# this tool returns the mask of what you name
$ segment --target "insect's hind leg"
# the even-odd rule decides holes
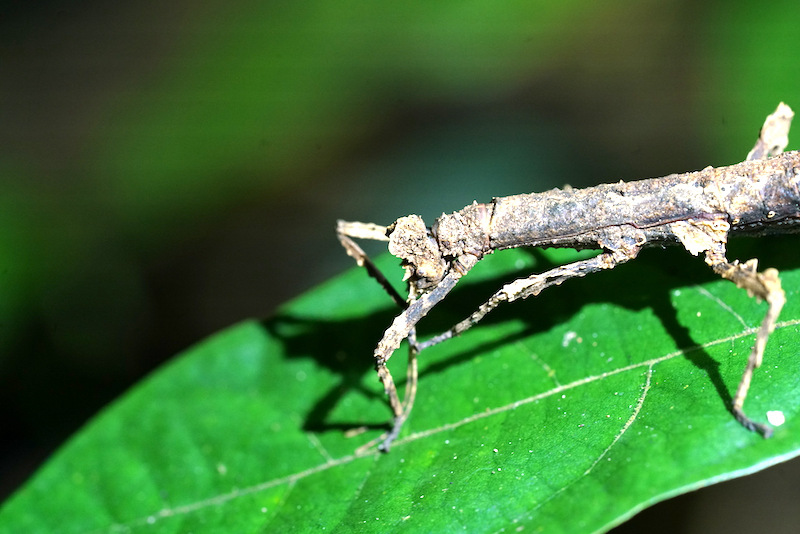
[[[735,283],[739,287],[747,290],[748,294],[766,302],[769,306],[761,325],[733,400],[731,409],[735,418],[747,429],[758,432],[766,438],[771,436],[773,429],[768,425],[754,421],[745,414],[743,407],[755,369],[761,365],[767,340],[774,329],[780,312],[785,302],[785,295],[776,269],[767,269],[763,272],[757,271],[757,260],[751,259],[745,263],[729,262],[725,256],[724,245],[705,252],[706,261],[719,276]]]

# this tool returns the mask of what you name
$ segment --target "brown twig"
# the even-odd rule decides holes
[[[774,113],[769,115],[747,160],[739,164],[645,180],[601,185],[580,190],[566,189],[496,198],[489,203],[474,203],[457,212],[440,216],[429,230],[418,215],[403,216],[390,226],[339,221],[336,234],[349,254],[375,278],[403,310],[385,332],[374,353],[377,374],[387,394],[394,416],[392,430],[382,438],[381,449],[387,451],[410,413],[415,398],[417,379],[416,356],[421,350],[467,331],[501,303],[526,298],[567,280],[614,267],[635,258],[643,247],[678,243],[693,255],[702,254],[713,271],[769,304],[732,405],[733,414],[745,427],[770,437],[772,428],[749,418],[742,410],[754,371],[762,362],[765,347],[785,300],[776,269],[758,272],[756,259],[743,263],[726,259],[726,247],[728,235],[780,233],[800,230],[800,152],[783,153],[793,112],[782,102]],[[458,281],[484,256],[498,250],[525,246],[603,250],[600,255],[507,283],[466,319],[425,342],[416,342],[415,325],[454,288]],[[410,295],[404,300],[352,239],[388,240],[389,251],[403,261]],[[409,340],[409,364],[405,398],[401,401],[386,363],[405,338]]]

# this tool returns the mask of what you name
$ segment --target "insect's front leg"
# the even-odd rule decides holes
[[[459,269],[452,269],[433,290],[424,294],[414,301],[399,315],[395,318],[377,346],[374,353],[376,370],[380,381],[383,385],[394,415],[392,429],[384,438],[379,448],[383,451],[388,451],[392,442],[398,435],[412,407],[416,390],[416,356],[421,349],[416,340],[415,325],[454,288],[459,279],[475,265],[480,258],[469,254],[457,258]],[[404,339],[408,339],[410,344],[408,377],[413,378],[407,386],[406,397],[402,403],[399,399],[393,378],[387,364],[392,355]]]
[[[377,365],[378,376],[383,385],[393,413],[393,427],[390,433],[360,447],[357,452],[362,452],[381,442],[391,443],[396,437],[414,402],[417,387],[418,373],[417,356],[419,352],[417,345],[415,328],[411,327],[407,336],[409,343],[409,349],[406,386],[403,401],[399,399],[396,386],[388,369],[385,365]],[[379,282],[379,283],[401,309],[407,309],[408,303],[394,288],[354,239],[366,239],[384,241],[388,241],[387,232],[387,227],[370,223],[350,222],[339,220],[337,224],[337,237],[349,255],[355,259],[358,265],[364,267],[370,276]],[[388,450],[388,444],[384,447]]]
[[[401,309],[405,309],[407,305],[406,301],[389,282],[383,274],[374,264],[369,257],[353,239],[365,239],[381,241],[389,241],[387,235],[387,227],[371,223],[351,222],[340,220],[337,223],[337,237],[349,256],[353,257],[359,266],[364,267],[369,275],[379,283]]]

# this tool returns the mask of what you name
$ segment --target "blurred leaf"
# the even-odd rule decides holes
[[[463,528],[471,532],[530,529],[552,532],[601,531],[668,496],[758,470],[798,454],[800,443],[800,391],[793,362],[800,316],[800,270],[782,273],[789,300],[769,346],[764,366],[757,371],[746,409],[760,420],[768,410],[783,410],[788,420],[769,441],[742,429],[727,410],[765,307],[728,282],[714,280],[699,260],[677,250],[650,252],[631,264],[544,292],[538,298],[506,306],[464,336],[423,352],[417,406],[390,454],[353,455],[354,448],[381,433],[389,413],[368,356],[395,311],[366,274],[354,269],[294,301],[267,322],[244,322],[194,347],[130,391],[79,432],[0,511],[1,532],[242,532],[327,530],[333,532],[445,531]],[[434,331],[458,317],[511,276],[575,258],[566,250],[531,254],[518,250],[487,257],[427,322]],[[791,265],[790,248],[773,239],[769,248],[762,246],[763,265]],[[342,431],[363,425],[369,430],[353,439]],[[393,260],[383,257],[381,267],[396,272]],[[401,356],[396,357],[395,374],[403,377]]]
[[[754,134],[753,123],[757,124],[782,101],[797,109],[800,103],[797,99],[797,80],[800,75],[800,67],[796,59],[796,45],[792,35],[800,12],[800,4],[789,0],[778,0],[768,12],[748,3],[725,4],[725,9],[714,9],[705,16],[710,23],[702,33],[698,71],[704,72],[703,90],[699,93],[698,128],[711,143],[710,148],[723,156],[707,163],[714,164],[737,160],[742,157],[740,147],[749,145]],[[797,143],[791,142],[790,148],[797,147]]]
[[[313,1],[282,4],[251,2],[200,7],[188,15],[176,42],[153,64],[157,74],[142,78],[125,98],[115,97],[93,135],[94,156],[88,162],[90,172],[114,195],[119,215],[137,228],[146,223],[160,229],[166,216],[173,224],[178,208],[196,216],[222,200],[253,190],[298,183],[306,174],[331,165],[356,141],[367,139],[397,108],[397,101],[434,100],[456,103],[514,88],[532,72],[551,61],[566,39],[564,31],[579,34],[582,25],[594,24],[593,13],[609,11],[617,3],[590,5],[573,1],[554,4],[513,1],[502,5],[460,2],[363,5]],[[580,9],[580,21],[573,15]]]

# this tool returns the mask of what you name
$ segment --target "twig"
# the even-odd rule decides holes
[[[392,430],[382,438],[381,449],[387,451],[411,412],[416,392],[417,376],[416,358],[420,351],[467,331],[502,302],[535,296],[547,288],[573,278],[617,266],[635,258],[641,249],[655,245],[680,244],[693,255],[702,254],[713,271],[769,305],[733,401],[732,412],[742,425],[769,438],[773,428],[750,419],[742,410],[753,374],[762,362],[765,346],[786,299],[776,269],[757,270],[757,259],[741,263],[727,260],[726,249],[728,235],[779,233],[800,230],[800,152],[783,153],[793,112],[782,102],[774,113],[767,117],[757,142],[746,161],[733,165],[645,180],[601,185],[580,190],[566,189],[496,198],[489,203],[474,203],[455,213],[440,216],[429,229],[418,215],[403,216],[390,226],[339,221],[336,233],[348,253],[374,277],[403,310],[385,332],[374,353],[377,374],[387,394],[394,416]],[[424,342],[416,342],[415,325],[456,286],[457,282],[484,256],[498,250],[527,246],[602,250],[601,254],[591,259],[578,261],[507,283],[473,313],[448,330]],[[352,239],[387,240],[389,251],[402,260],[409,291],[408,298],[402,298]],[[405,399],[401,401],[386,363],[405,338],[409,340],[409,365]]]

